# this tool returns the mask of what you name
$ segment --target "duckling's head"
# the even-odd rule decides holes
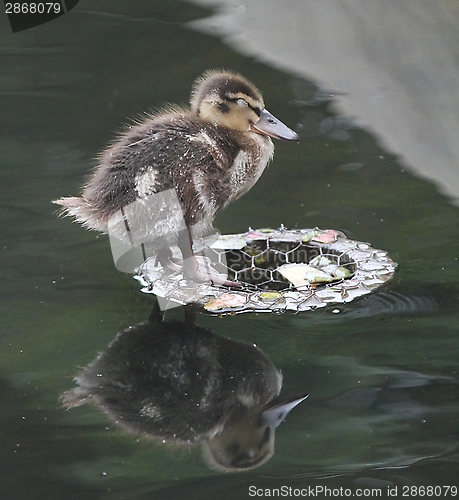
[[[201,119],[215,125],[242,132],[251,131],[266,135],[287,140],[299,141],[298,135],[278,120],[265,109],[264,100],[259,90],[250,82],[240,75],[228,72],[209,71],[195,81],[191,97],[191,110]]]
[[[202,443],[204,458],[212,468],[225,471],[249,469],[257,467],[269,460],[274,453],[275,430],[292,409],[308,397],[307,392],[297,395],[279,396],[261,407],[246,408],[242,406],[237,407],[221,432],[208,441]]]

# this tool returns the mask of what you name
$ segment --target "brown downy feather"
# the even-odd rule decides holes
[[[88,229],[95,230],[106,233],[107,231],[107,221],[103,220],[97,210],[83,197],[63,197],[52,202],[63,207],[58,211],[59,217],[74,217],[76,222],[81,224]]]

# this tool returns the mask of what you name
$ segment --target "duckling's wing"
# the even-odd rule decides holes
[[[119,160],[116,154],[110,156],[109,161],[121,167],[117,169],[117,174],[126,176],[130,188],[125,195],[131,192],[135,198],[143,199],[153,194],[174,188],[181,204],[186,225],[191,226],[206,218],[212,219],[219,208],[226,204],[231,196],[232,187],[229,181],[230,168],[241,148],[233,137],[189,115],[177,113],[173,115],[157,118],[139,125],[119,146]]]
[[[231,197],[233,189],[229,178],[231,166],[240,150],[232,137],[223,134],[214,127],[184,113],[172,113],[168,115],[149,119],[130,128],[100,156],[99,166],[95,169],[84,190],[82,198],[72,198],[72,203],[66,205],[67,212],[88,227],[106,232],[106,226],[110,217],[122,209],[138,200],[146,200],[154,194],[174,188],[182,207],[183,215],[187,226],[192,226],[206,218],[212,220],[217,210],[226,204]]]

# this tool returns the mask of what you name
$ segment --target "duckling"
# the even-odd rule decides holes
[[[248,469],[260,466],[273,456],[276,430],[292,409],[307,398],[307,393],[280,396],[283,378],[281,373],[267,356],[255,345],[219,336],[209,329],[188,321],[165,321],[157,304],[148,321],[130,327],[122,332],[88,365],[75,378],[76,386],[62,395],[62,400],[67,409],[88,403],[97,406],[117,425],[127,431],[160,442],[179,445],[200,445],[206,463],[212,468],[228,471]]]
[[[177,271],[177,264],[172,257],[171,246],[178,245],[183,257],[182,271],[185,278],[200,281],[208,281],[208,274],[204,277],[193,249],[193,240],[204,235],[210,230],[217,211],[244,195],[256,183],[273,156],[274,148],[271,137],[298,142],[299,136],[267,111],[260,91],[244,77],[235,73],[210,70],[196,80],[193,86],[189,109],[172,107],[129,126],[122,135],[101,154],[99,163],[85,186],[81,197],[66,197],[53,201],[63,207],[62,214],[73,217],[89,229],[110,233],[110,228],[127,226],[125,212],[129,206],[142,243],[151,243],[156,248],[157,262]],[[173,193],[172,198],[161,198],[161,204],[157,200],[158,193]],[[139,211],[147,209],[142,217]]]

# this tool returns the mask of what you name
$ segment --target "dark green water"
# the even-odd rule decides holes
[[[87,1],[62,18],[29,31],[11,34],[5,17],[0,17],[0,190],[0,211],[2,218],[0,280],[1,305],[0,370],[1,498],[249,498],[249,486],[306,488],[320,484],[334,488],[457,485],[458,469],[459,237],[459,211],[434,186],[404,170],[397,158],[382,150],[369,133],[335,117],[326,105],[306,107],[301,102],[315,100],[315,84],[276,71],[253,59],[244,58],[215,39],[188,29],[186,22],[210,14],[184,2],[103,2]],[[209,470],[197,450],[176,450],[139,439],[116,428],[96,409],[86,405],[66,412],[57,400],[62,392],[73,387],[72,376],[95,357],[122,329],[147,319],[154,297],[141,294],[137,283],[114,269],[107,237],[90,233],[68,220],[58,219],[49,200],[77,193],[94,158],[127,119],[167,102],[186,103],[193,79],[208,67],[228,67],[249,76],[263,91],[268,110],[301,133],[300,145],[278,143],[274,162],[251,192],[218,216],[216,226],[222,233],[246,231],[247,227],[332,227],[389,252],[401,268],[386,290],[366,300],[341,307],[339,315],[325,309],[301,315],[200,318],[199,323],[222,336],[257,344],[284,374],[283,394],[309,391],[310,398],[295,409],[277,432],[275,456],[260,469],[230,475]],[[167,318],[181,318],[177,308]]]

